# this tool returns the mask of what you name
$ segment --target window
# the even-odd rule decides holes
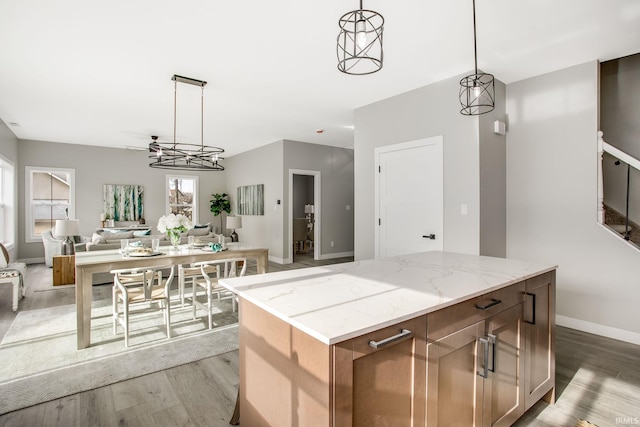
[[[193,224],[197,224],[197,210],[198,176],[185,176],[167,175],[167,213],[182,214],[189,218]]]
[[[8,247],[15,245],[16,215],[15,190],[16,184],[15,169],[13,163],[0,156],[0,241]]]
[[[75,218],[75,171],[71,169],[27,167],[25,168],[26,196],[26,217],[25,238],[27,242],[35,242],[40,240],[41,233],[54,228],[56,219]]]

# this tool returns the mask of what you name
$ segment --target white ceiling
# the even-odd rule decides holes
[[[146,147],[152,134],[169,141],[173,139],[173,73],[209,82],[205,89],[205,144],[224,147],[226,157],[283,139],[347,147],[353,147],[353,112],[354,108],[473,70],[472,0],[364,0],[364,7],[384,15],[384,67],[380,72],[366,76],[344,75],[337,70],[336,43],[339,16],[358,7],[358,0],[245,0],[192,0],[188,1],[146,0],[87,1],[83,0],[0,0],[0,117],[18,138],[113,147]],[[506,84],[592,60],[608,60],[640,52],[640,0],[477,0],[478,66]],[[178,138],[184,141],[200,143],[199,87],[178,84]]]

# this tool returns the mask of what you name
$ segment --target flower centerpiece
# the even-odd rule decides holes
[[[193,226],[190,220],[183,214],[174,214],[170,214],[159,218],[157,228],[161,232],[167,234],[173,247],[176,249],[180,242],[181,234],[194,227]]]

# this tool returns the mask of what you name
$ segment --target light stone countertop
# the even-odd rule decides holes
[[[221,280],[220,284],[245,299],[326,344],[330,345],[410,319],[469,299],[555,269],[556,265],[543,265],[517,260],[434,251],[422,253],[286,271]]]

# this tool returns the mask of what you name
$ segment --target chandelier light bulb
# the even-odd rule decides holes
[[[356,22],[356,43],[358,47],[362,50],[366,48],[367,44],[366,23],[365,19],[361,19]]]

